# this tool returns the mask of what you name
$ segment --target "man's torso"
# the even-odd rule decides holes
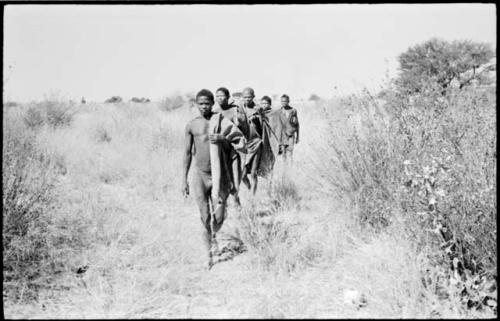
[[[298,122],[297,115],[295,108],[288,106],[289,108],[282,107],[281,110],[281,116],[282,122],[284,129],[285,134],[288,136],[293,136],[294,134],[297,130],[297,126]]]
[[[190,131],[193,137],[194,145],[195,167],[200,170],[207,173],[211,173],[210,158],[209,145],[208,136],[209,120],[203,117],[199,116],[190,122]]]

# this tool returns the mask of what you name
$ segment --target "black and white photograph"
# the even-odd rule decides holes
[[[250,319],[493,319],[497,317],[497,159],[496,66],[497,8],[494,3],[389,4],[168,2],[3,2],[3,106],[2,167],[3,315],[5,319]]]

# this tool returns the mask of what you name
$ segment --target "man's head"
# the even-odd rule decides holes
[[[230,93],[228,89],[224,87],[221,87],[217,89],[216,93],[216,97],[217,103],[221,106],[226,106],[228,103],[230,97]]]
[[[252,88],[248,87],[242,91],[242,97],[244,105],[247,106],[251,105],[255,96],[254,91]]]
[[[265,110],[271,108],[272,101],[270,97],[266,96],[263,96],[261,99],[261,107]]]
[[[197,93],[196,98],[196,103],[201,115],[203,116],[207,116],[211,114],[212,110],[212,106],[214,105],[214,97],[212,92],[206,89],[202,89]]]
[[[290,99],[288,95],[284,94],[281,97],[281,106],[283,107],[287,107],[289,103]]]

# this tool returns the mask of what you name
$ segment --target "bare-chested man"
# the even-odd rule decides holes
[[[293,155],[294,145],[299,143],[299,123],[297,114],[297,110],[289,105],[290,97],[285,94],[281,96],[281,110],[280,117],[282,125],[281,140],[280,153],[282,153],[285,163],[287,160],[287,156],[290,155],[290,161],[293,161]]]
[[[227,88],[222,87],[216,90],[216,100],[217,104],[212,111],[220,113],[227,119],[233,122],[244,135],[246,137],[248,137],[249,127],[245,111],[240,106],[229,100],[231,94]],[[242,177],[242,172],[246,154],[237,152],[233,150],[230,156],[231,164],[231,177],[233,184],[233,188],[231,193],[234,197],[235,202],[237,206],[241,206],[239,195],[239,188]]]
[[[192,187],[205,229],[203,233],[204,241],[208,251],[209,261],[208,265],[209,269],[213,266],[213,256],[217,251],[217,246],[214,235],[221,228],[226,215],[226,201],[232,187],[232,183],[228,172],[223,164],[233,150],[245,152],[245,138],[239,129],[230,121],[220,114],[211,112],[214,104],[214,96],[209,90],[203,89],[196,96],[196,103],[201,115],[188,122],[185,131],[185,151],[183,163],[183,181],[182,192],[186,198],[191,191],[188,183],[188,175],[193,153],[195,157],[195,164],[193,172]],[[210,144],[219,144],[221,151],[221,171],[219,177],[214,177],[211,164]],[[216,183],[220,184],[219,196],[217,200],[212,199],[212,188]]]

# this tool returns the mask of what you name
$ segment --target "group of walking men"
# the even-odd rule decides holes
[[[191,188],[187,181],[193,155],[194,161],[191,186],[205,227],[203,238],[209,254],[209,270],[213,265],[213,255],[217,254],[217,245],[214,234],[221,228],[226,216],[226,206],[229,195],[233,195],[236,206],[241,206],[239,193],[241,181],[255,195],[259,177],[271,178],[276,154],[282,155],[285,160],[292,157],[294,145],[299,142],[299,123],[296,109],[289,105],[289,98],[286,94],[281,97],[281,109],[273,109],[271,97],[262,96],[259,107],[254,101],[255,96],[253,88],[245,88],[242,92],[242,100],[239,104],[230,100],[229,90],[224,87],[217,89],[215,97],[211,91],[203,89],[196,94],[196,102],[200,115],[187,123],[185,130],[185,146],[183,164],[183,182],[182,191],[185,197],[189,196]]]

